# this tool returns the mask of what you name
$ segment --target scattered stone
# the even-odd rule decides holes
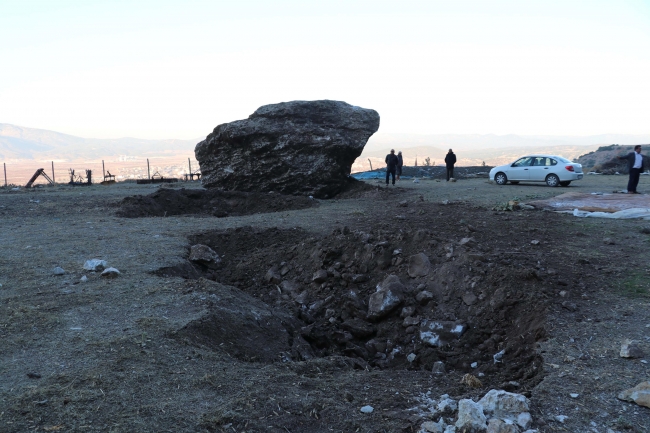
[[[519,429],[511,423],[507,423],[499,418],[493,418],[489,420],[487,428],[487,433],[519,433]]]
[[[431,292],[427,291],[422,291],[416,295],[416,301],[420,303],[421,304],[425,304],[434,298],[434,296]]]
[[[428,275],[431,267],[431,264],[427,256],[423,253],[419,253],[410,257],[408,267],[408,274],[411,278],[422,277]]]
[[[201,264],[213,268],[220,263],[221,263],[221,259],[218,254],[207,245],[199,244],[191,246],[190,251],[189,260],[193,262]]]
[[[114,278],[118,277],[121,274],[119,270],[113,267],[110,267],[106,269],[101,273],[101,277],[110,278]]]
[[[433,363],[432,373],[437,374],[442,374],[446,373],[445,365],[443,361],[437,361]]]
[[[379,127],[379,116],[376,111],[354,106],[340,101],[321,100],[317,101],[294,101],[262,106],[246,119],[219,125],[201,142],[196,145],[195,154],[202,172],[202,183],[205,187],[244,191],[272,191],[288,194],[298,193],[319,198],[330,198],[343,191],[350,182],[349,177],[353,161],[361,154],[368,139]]]
[[[505,354],[505,349],[502,350],[494,355],[493,356],[494,365],[495,364],[502,362],[501,360]]]
[[[412,353],[410,353],[407,357],[407,361],[411,363],[416,359],[416,354]]]
[[[622,342],[620,353],[620,357],[625,358],[644,358],[644,353],[636,341],[626,339]]]
[[[561,423],[564,423],[568,417],[564,415],[558,415],[554,417],[555,420]]]
[[[610,238],[604,238],[603,241],[604,244],[609,245],[615,245],[615,241]]]
[[[539,245],[540,243],[540,241],[538,240],[532,240],[530,243],[533,245]]]
[[[106,261],[99,259],[91,259],[84,262],[83,269],[86,270],[95,272],[104,270],[107,266],[108,266]]]
[[[406,207],[408,206],[408,202],[407,200],[403,200],[398,203],[398,206],[402,207]]]
[[[420,338],[423,343],[436,347],[441,347],[448,343],[461,337],[466,330],[466,326],[455,322],[447,321],[438,321],[422,320],[420,327]]]
[[[437,405],[436,410],[441,414],[446,415],[450,415],[458,409],[458,404],[455,400],[451,399],[448,394],[440,395],[440,400]]]
[[[403,322],[403,325],[404,327],[415,326],[419,325],[420,321],[420,318],[416,316],[409,316],[411,317],[406,317]]]
[[[618,399],[625,401],[633,402],[641,406],[650,408],[650,382],[646,381],[639,384],[634,387],[619,393]]]
[[[458,404],[458,419],[454,426],[461,431],[474,432],[484,432],[487,428],[487,420],[483,412],[483,409],[480,404],[468,399],[461,399]]]
[[[88,280],[87,276],[83,275],[80,280],[80,282],[84,283],[88,281]]]
[[[403,300],[404,286],[401,282],[398,277],[394,275],[389,275],[384,281],[377,292],[373,293],[370,297],[368,303],[368,312],[367,317],[371,320],[377,320],[389,314],[399,306]]]
[[[469,306],[470,306],[476,303],[478,299],[476,295],[471,292],[467,292],[462,295],[462,299],[465,304]]]
[[[374,409],[372,406],[368,405],[364,406],[359,410],[363,413],[368,414],[373,413]]]
[[[575,399],[579,397],[579,394],[577,393],[570,393],[570,397]]]
[[[327,271],[322,269],[320,269],[313,274],[312,281],[316,283],[322,283],[326,281],[328,276]]]
[[[474,362],[470,364],[471,368],[477,368],[478,366],[478,362]]]
[[[426,432],[433,433],[444,433],[446,425],[445,426],[444,421],[441,420],[439,423],[434,423],[436,422],[429,421],[422,423],[421,428],[423,430]]]
[[[520,413],[525,413],[529,412],[529,402],[527,398],[520,394],[511,393],[506,391],[492,389],[479,401],[486,415],[497,417],[503,419],[509,419],[515,421]],[[527,426],[523,426],[522,427],[527,428]]]
[[[402,308],[400,315],[401,318],[405,318],[411,316],[416,312],[415,307],[411,306],[407,306]]]
[[[66,274],[66,271],[62,268],[57,266],[52,270],[52,274],[56,276],[61,276]]]

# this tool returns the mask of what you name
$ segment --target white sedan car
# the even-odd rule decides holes
[[[522,182],[544,182],[549,186],[553,187],[558,186],[568,186],[572,181],[582,179],[583,175],[582,165],[573,162],[559,156],[549,155],[528,155],[520,158],[510,164],[495,167],[490,171],[489,178],[499,185],[504,185],[508,182],[515,184]]]

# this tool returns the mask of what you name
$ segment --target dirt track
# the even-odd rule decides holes
[[[618,392],[648,379],[648,364],[617,356],[623,338],[639,340],[650,358],[649,236],[638,231],[649,222],[581,219],[542,211],[500,212],[491,209],[509,200],[544,198],[570,190],[593,192],[625,188],[624,176],[597,176],[560,190],[536,184],[498,187],[480,180],[404,182],[396,188],[365,191],[305,209],[224,218],[180,216],[128,218],[116,217],[117,204],[123,197],[153,193],[155,188],[131,184],[78,188],[60,187],[0,193],[0,342],[0,431],[344,431],[417,431],[425,416],[413,410],[423,393],[478,397],[492,388],[506,386],[531,396],[535,426],[541,431],[649,431],[650,410],[616,400]],[[364,309],[345,302],[341,294],[354,290],[362,302],[389,273],[399,275],[411,295],[407,296],[420,317],[471,321],[476,326],[455,346],[433,349],[413,345],[398,313],[376,323],[369,336],[359,331],[350,339],[344,330]],[[292,340],[304,334],[310,344],[274,362],[250,358],[261,343],[240,338],[211,340],[209,328],[215,308],[226,305],[243,311],[231,317],[242,319],[249,309],[284,322],[296,320]],[[404,257],[425,251],[436,270],[453,273],[453,280],[407,277],[405,261],[369,262],[355,253],[363,243],[381,245],[401,250]],[[333,295],[334,301],[306,318],[291,290],[276,289],[264,277],[271,267],[287,266],[287,275],[304,286],[309,305]],[[225,260],[218,270],[187,268],[189,239],[210,244]],[[352,283],[343,278],[315,287],[309,280],[316,269],[338,263],[369,279]],[[81,269],[85,259],[102,258],[123,273],[109,281]],[[472,389],[459,384],[462,374],[482,372],[483,389]],[[501,348],[516,348],[502,364],[491,363],[492,355]],[[423,283],[435,298],[423,303],[412,300]],[[447,374],[431,374],[431,363],[444,358]],[[643,176],[638,190],[650,192],[650,180]],[[360,413],[359,408],[370,403],[376,411],[369,415]],[[405,361],[406,349],[419,355],[413,363]],[[69,274],[52,276],[54,266],[62,266]],[[478,298],[468,305],[461,297],[471,292]],[[460,239],[473,237],[471,245],[458,247]],[[327,262],[328,250],[338,250],[338,256]],[[404,355],[389,357],[396,345]],[[555,422],[555,415],[567,415],[565,423]],[[279,332],[270,321],[264,332]],[[242,290],[224,289],[219,281]]]

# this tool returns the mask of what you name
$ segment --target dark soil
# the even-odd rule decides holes
[[[220,217],[249,215],[251,214],[284,210],[301,209],[317,206],[318,202],[308,197],[283,195],[274,193],[259,193],[228,191],[224,191],[212,189],[181,189],[161,188],[155,192],[147,196],[138,195],[124,198],[118,205],[119,208],[117,212],[119,216],[132,218],[139,217],[159,217],[190,214],[197,215],[206,215]]]
[[[513,388],[506,383],[517,380],[527,390],[540,380],[542,358],[535,352],[535,343],[544,336],[545,298],[544,278],[538,270],[536,255],[501,259],[501,252],[510,248],[486,226],[440,224],[434,233],[428,219],[440,206],[419,201],[410,204],[418,213],[406,223],[398,220],[370,225],[363,230],[340,227],[327,236],[314,236],[300,229],[256,229],[249,227],[204,233],[191,237],[191,244],[204,244],[213,248],[223,259],[218,267],[209,268],[188,263],[155,271],[162,276],[202,277],[237,287],[281,311],[286,311],[303,323],[295,338],[302,338],[310,343],[316,356],[340,355],[350,357],[361,368],[401,369],[430,371],[435,361],[443,361],[447,367],[464,373],[485,374],[490,385]],[[405,301],[393,314],[379,321],[368,320],[368,298],[387,276],[397,275],[406,287]],[[462,338],[439,347],[431,347],[420,340],[418,323],[425,320],[453,321],[468,327]],[[428,277],[411,279],[408,274],[408,256],[421,252],[428,254],[433,267]],[[482,212],[465,210],[466,221],[481,217]],[[505,349],[504,362],[495,363],[492,356]],[[313,280],[318,270],[326,271],[326,277]],[[469,243],[458,245],[462,237],[472,237]],[[431,293],[418,301],[417,295],[423,292]],[[409,353],[417,356],[411,363],[407,359]],[[479,363],[479,368],[470,368],[473,362]]]

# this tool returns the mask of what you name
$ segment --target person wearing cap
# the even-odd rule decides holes
[[[640,175],[644,170],[644,159],[642,154],[641,156],[641,145],[636,145],[633,152],[623,156],[619,156],[618,159],[624,159],[628,162],[629,179],[627,189],[627,194],[640,194],[636,190],[640,179]]]
[[[451,177],[452,178],[453,178],[453,174],[454,166],[456,162],[457,161],[456,156],[453,152],[452,149],[449,149],[448,153],[445,157],[446,171],[446,180],[449,181]]]
[[[402,153],[400,150],[397,155],[398,162],[396,168],[396,178],[399,182],[402,172],[403,160]]]
[[[395,179],[397,167],[399,161],[395,153],[394,149],[391,149],[390,153],[386,156],[385,161],[387,165],[386,172],[386,184],[388,187],[389,181],[389,176],[392,175],[392,184],[395,185]]]

